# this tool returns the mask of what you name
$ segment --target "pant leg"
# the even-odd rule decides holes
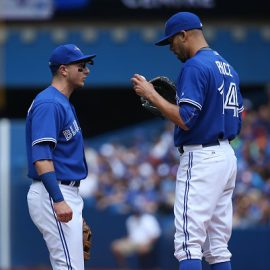
[[[228,159],[227,168],[221,175],[228,180],[219,199],[207,229],[207,238],[203,246],[203,253],[205,258],[208,263],[213,264],[230,261],[231,255],[228,249],[228,242],[231,236],[232,228],[232,219],[233,215],[232,202],[232,197],[235,185],[236,174],[237,170],[237,162],[232,149],[227,148],[227,155],[232,158]]]
[[[60,185],[60,187],[66,201],[73,210],[73,217],[71,221],[67,223],[64,223],[57,221],[53,208],[52,202],[47,192],[42,183],[37,182],[32,184],[27,195],[29,211],[31,217],[34,223],[42,234],[49,251],[51,264],[54,270],[83,270],[84,266],[82,240],[82,214],[83,202],[78,192],[78,188],[74,187]]]

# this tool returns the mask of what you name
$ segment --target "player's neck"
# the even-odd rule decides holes
[[[65,84],[61,83],[56,80],[53,80],[51,85],[57,89],[57,90],[63,94],[68,98],[70,98],[71,95],[73,91],[73,89],[72,89]]]
[[[205,42],[197,42],[199,43],[195,43],[195,44],[191,49],[191,56],[193,56],[199,51],[206,48],[209,48],[209,45]]]

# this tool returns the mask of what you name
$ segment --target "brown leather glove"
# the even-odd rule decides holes
[[[90,258],[91,242],[92,233],[90,228],[89,226],[83,218],[83,246],[84,256],[84,260],[89,260]]]

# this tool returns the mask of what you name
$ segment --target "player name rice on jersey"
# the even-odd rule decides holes
[[[230,65],[228,63],[220,61],[215,61],[216,64],[221,74],[226,75],[232,77],[234,76],[231,73]]]

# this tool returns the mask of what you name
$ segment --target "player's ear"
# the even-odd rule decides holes
[[[184,42],[187,38],[187,34],[188,36],[187,31],[183,31],[185,30],[181,31],[178,35],[178,39],[179,37],[182,42]]]
[[[66,76],[67,72],[67,67],[64,65],[60,65],[59,70],[58,68],[59,73],[65,76]]]

